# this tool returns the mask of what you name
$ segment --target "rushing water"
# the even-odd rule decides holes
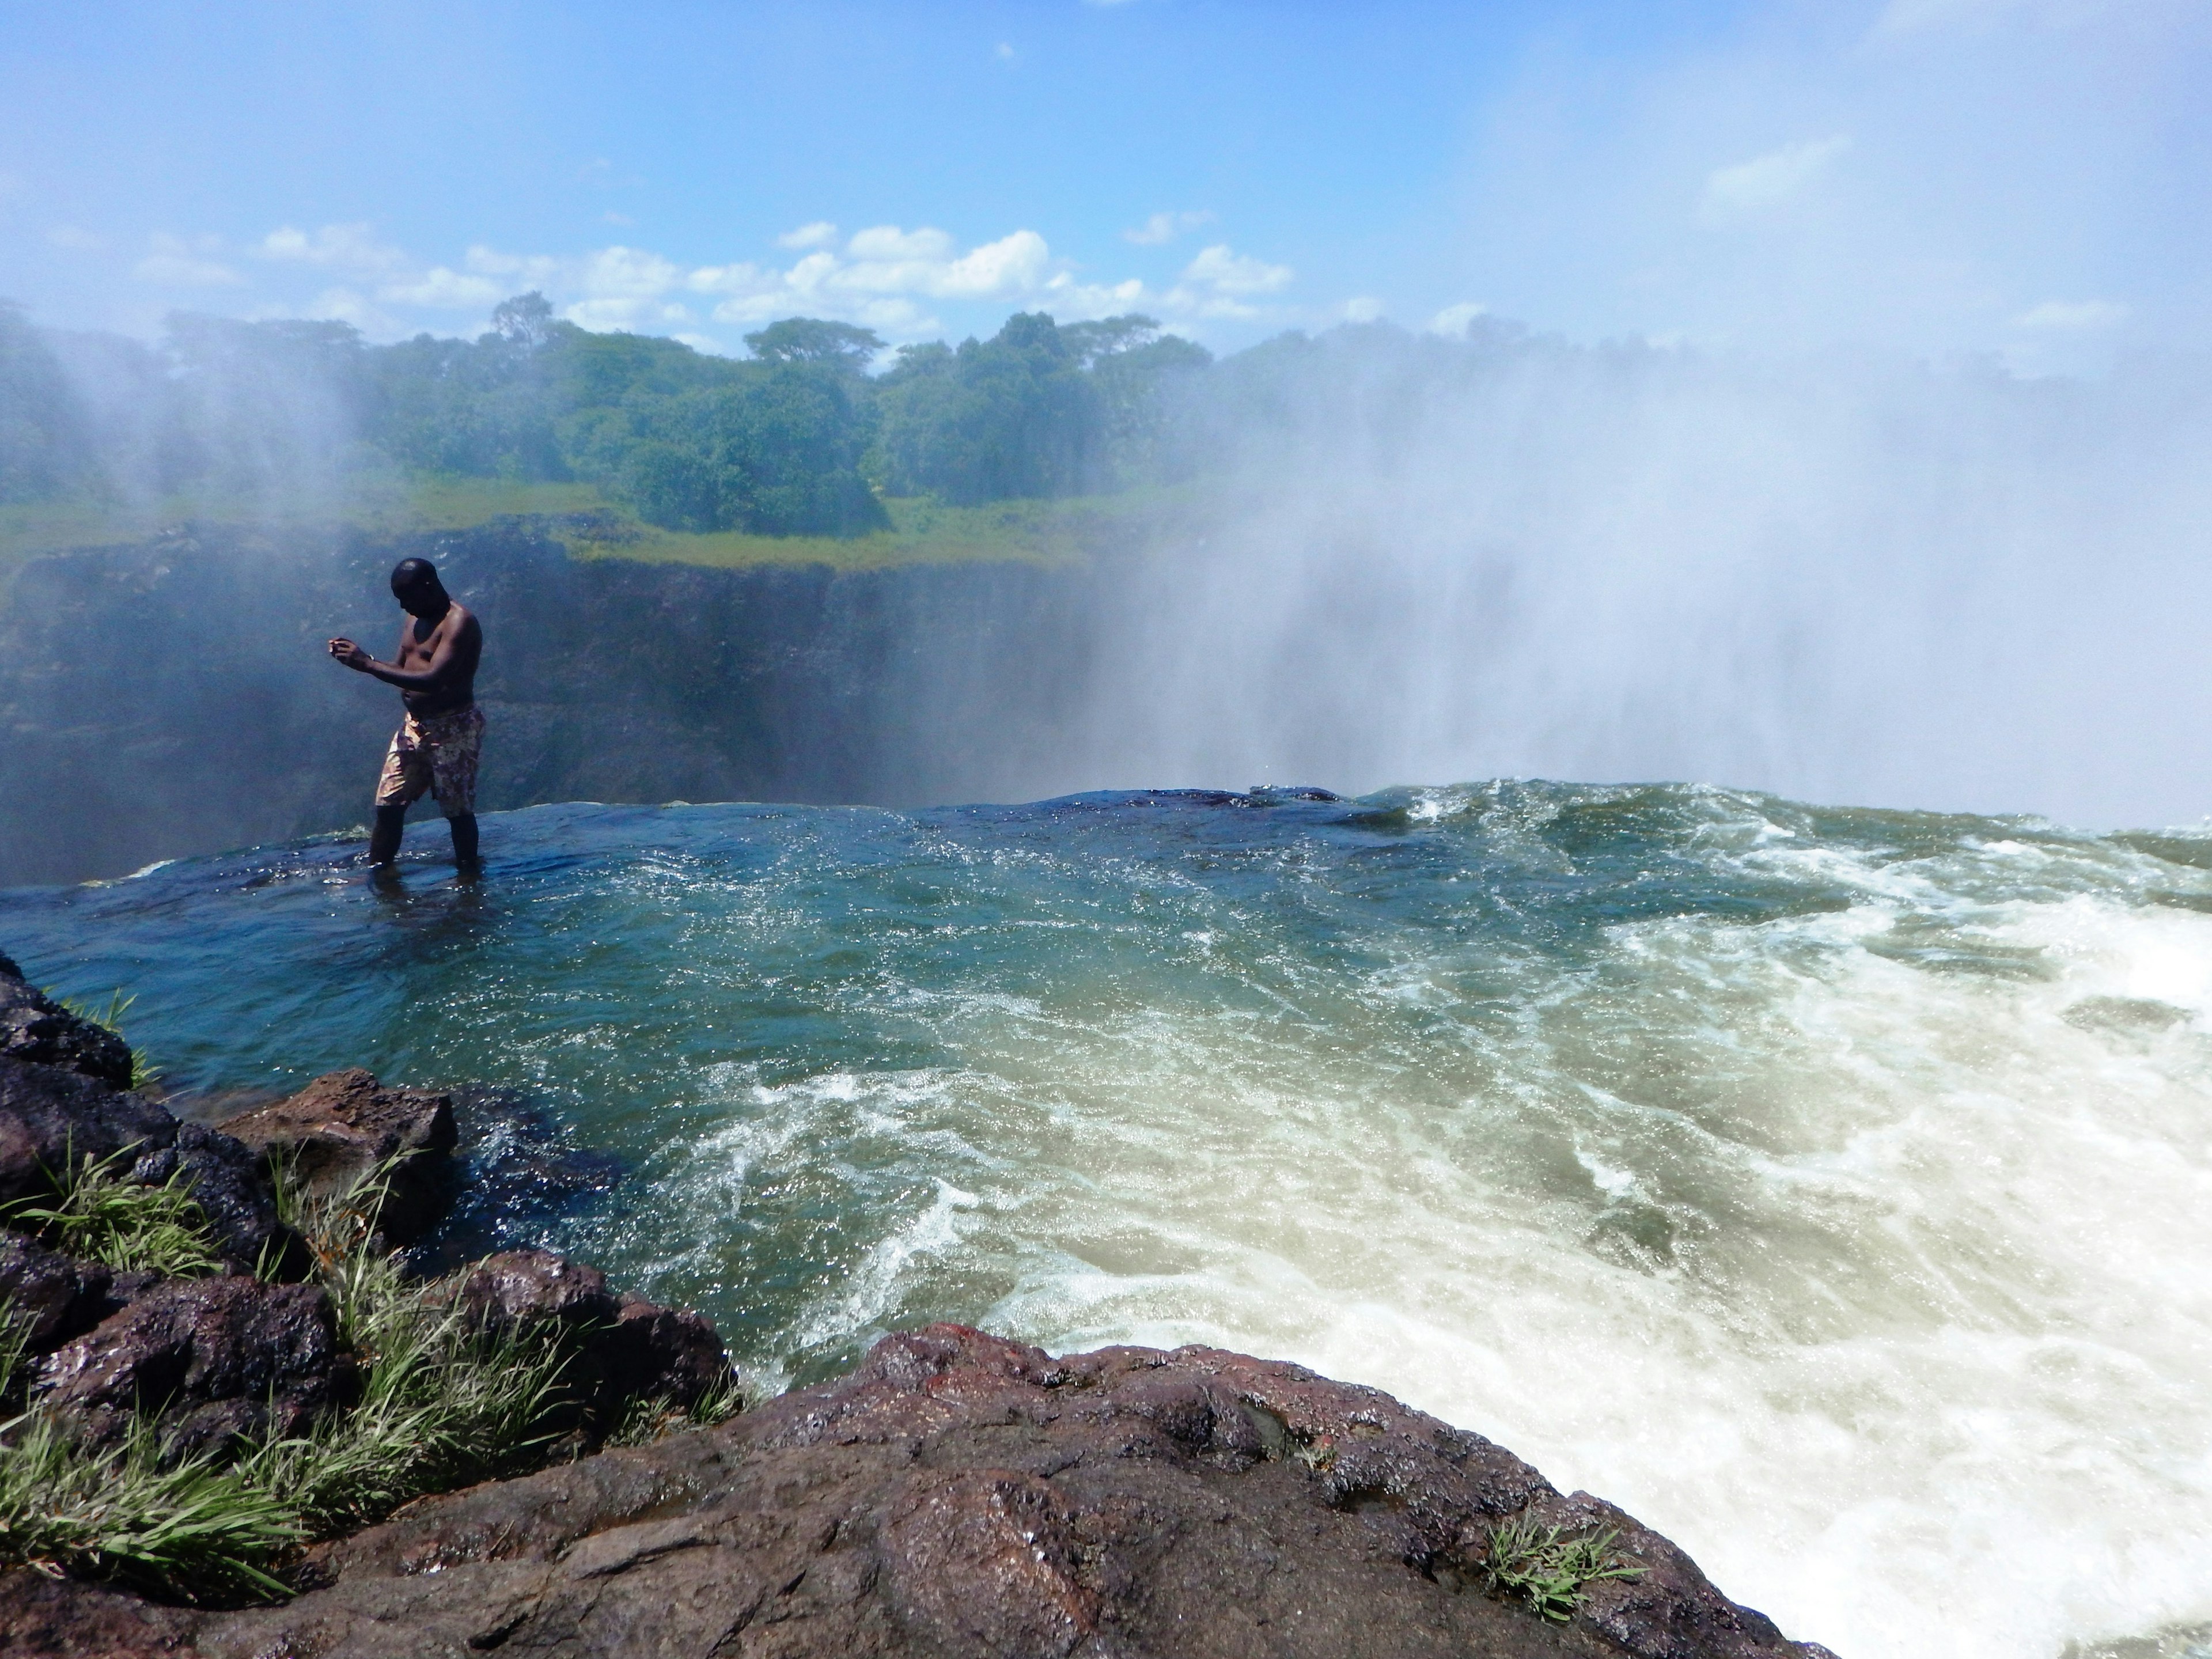
[[[0,894],[0,945],[64,992],[137,994],[125,1023],[179,1092],[283,1086],[345,1063],[395,1079],[487,1084],[562,1169],[618,1169],[566,1204],[477,1218],[583,1251],[630,1283],[708,1310],[757,1372],[799,1379],[842,1366],[886,1328],[950,1316],[1063,1349],[1116,1340],[1223,1343],[1382,1386],[1623,1504],[1684,1543],[1726,1589],[1847,1655],[2058,1655],[2069,1642],[2151,1638],[2119,1651],[2199,1651],[2212,1587],[2212,837],[2086,836],[2036,822],[1821,809],[1713,789],[1502,784],[1331,799],[1152,794],[920,812],[745,806],[538,809],[486,819],[487,877],[456,883],[433,818],[395,884],[367,882],[350,845],[325,841],[164,866],[118,884]]]

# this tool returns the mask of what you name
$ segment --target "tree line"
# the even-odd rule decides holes
[[[17,307],[0,303],[0,502],[214,491],[269,495],[363,471],[592,483],[653,525],[679,531],[854,536],[884,526],[884,495],[928,495],[955,505],[1103,491],[1172,476],[1187,463],[1172,434],[1194,386],[1216,368],[1209,353],[1139,314],[1060,325],[1046,313],[1017,313],[992,338],[888,348],[871,330],[817,319],[787,319],[746,337],[749,358],[724,358],[661,337],[589,331],[556,318],[540,294],[506,301],[476,340],[428,336],[376,347],[343,322],[173,316],[159,344],[34,327]]]

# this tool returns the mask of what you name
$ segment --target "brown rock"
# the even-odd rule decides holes
[[[599,1344],[611,1388],[622,1400],[659,1399],[687,1407],[729,1379],[732,1365],[716,1328],[699,1313],[659,1307],[634,1292],[621,1296],[613,1328],[604,1333]]]
[[[71,1013],[31,986],[11,959],[0,954],[0,1056],[68,1070],[125,1089],[131,1085],[133,1069],[130,1047],[116,1034]]]
[[[20,1235],[0,1231],[0,1298],[26,1326],[30,1352],[40,1354],[92,1328],[117,1310],[122,1299],[113,1295],[115,1275],[105,1266],[66,1256]]]
[[[180,1451],[225,1444],[234,1437],[294,1433],[319,1410],[349,1400],[357,1381],[355,1363],[338,1346],[334,1310],[318,1286],[267,1285],[246,1275],[197,1280],[161,1282],[95,1328],[49,1355],[39,1366],[34,1387],[48,1409],[78,1419],[95,1440],[112,1439],[123,1431],[133,1409],[161,1414],[165,1438]]]
[[[544,1249],[526,1249],[497,1253],[483,1259],[463,1280],[457,1294],[460,1305],[488,1326],[499,1329],[526,1328],[553,1322],[583,1333],[612,1324],[619,1306],[603,1272]]]
[[[0,1570],[0,1650],[13,1659],[189,1659],[195,1652],[188,1636],[197,1617],[185,1610],[150,1604],[131,1595],[98,1585],[50,1578],[27,1568]]]
[[[392,1173],[376,1224],[393,1246],[410,1244],[437,1223],[452,1200],[451,1156],[458,1137],[450,1095],[424,1090],[381,1087],[370,1072],[356,1068],[325,1074],[290,1097],[232,1117],[217,1127],[257,1152],[285,1158],[310,1195],[339,1195],[394,1157],[402,1159]]]
[[[200,1210],[216,1253],[234,1272],[251,1273],[265,1267],[278,1278],[303,1278],[313,1264],[305,1240],[279,1219],[265,1161],[232,1136],[196,1123],[177,1124],[173,1143],[144,1153],[131,1169],[131,1180],[152,1186],[180,1176]]]
[[[1826,1650],[1785,1641],[1763,1617],[1730,1603],[1674,1547],[1597,1499],[1564,1496],[1504,1449],[1369,1390],[1328,1382],[1297,1367],[1204,1349],[1115,1349],[1061,1359],[957,1326],[887,1338],[850,1376],[780,1398],[720,1431],[684,1434],[425,1502],[323,1554],[320,1587],[283,1607],[207,1616],[195,1637],[210,1659],[292,1652],[341,1659],[504,1651],[588,1656],[782,1656],[784,1659],[1216,1656],[1537,1659],[1565,1655],[1657,1659],[1815,1659]],[[1643,1578],[1603,1582],[1566,1626],[1482,1588],[1481,1562],[1492,1522],[1531,1509],[1544,1525],[1620,1528],[1621,1551],[1648,1569]]]
[[[565,1381],[577,1404],[573,1426],[590,1445],[616,1425],[633,1401],[650,1399],[689,1407],[729,1375],[729,1362],[719,1334],[704,1317],[659,1306],[631,1292],[617,1297],[599,1269],[544,1249],[502,1251],[485,1258],[461,1280],[455,1295],[459,1304],[487,1329],[509,1331],[557,1327],[568,1342],[572,1358]]]
[[[0,1203],[45,1194],[52,1190],[51,1175],[67,1167],[71,1158],[106,1158],[131,1146],[152,1150],[170,1146],[176,1137],[176,1121],[161,1106],[140,1096],[71,1069],[0,1056]]]

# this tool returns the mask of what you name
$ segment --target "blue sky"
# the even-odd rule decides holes
[[[535,286],[585,325],[668,332],[726,351],[771,317],[811,313],[870,323],[892,341],[989,331],[1015,308],[1075,318],[1141,308],[1219,349],[1351,318],[1455,328],[1481,308],[1583,341],[1632,335],[1787,352],[1855,343],[1929,354],[1993,351],[2026,372],[2094,366],[2141,344],[2212,345],[2212,7],[2201,0],[1827,0],[1827,3],[1273,4],[1034,0],[1015,4],[0,4],[0,291],[46,322],[153,334],[169,309],[346,318],[375,337],[474,331],[498,297]]]

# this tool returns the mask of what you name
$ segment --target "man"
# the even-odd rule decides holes
[[[473,811],[483,720],[473,699],[473,682],[481,655],[483,634],[477,619],[449,596],[429,561],[409,557],[394,568],[390,589],[406,614],[395,662],[380,663],[349,638],[333,638],[327,650],[339,663],[400,689],[406,714],[388,750],[375,798],[375,821],[368,850],[370,865],[388,869],[397,857],[407,807],[427,792],[433,793],[450,825],[457,864],[465,871],[477,865],[478,830]]]

